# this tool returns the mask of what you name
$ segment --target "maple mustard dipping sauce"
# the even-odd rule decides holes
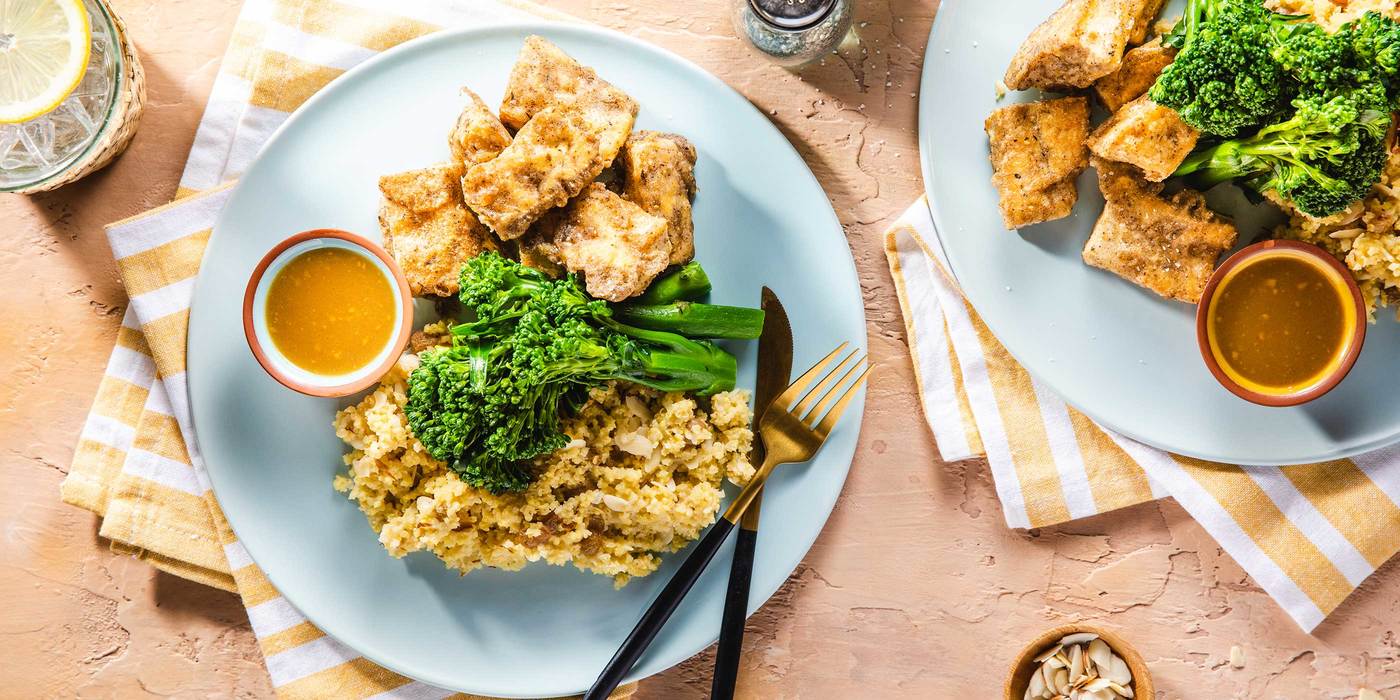
[[[352,249],[340,247],[321,247],[298,254],[278,271],[268,287],[265,305],[266,327],[272,342],[285,358],[305,371],[320,375],[340,375],[352,373],[367,366],[379,356],[391,339],[396,327],[397,302],[388,277],[370,258]]]
[[[1278,248],[1248,257],[1224,274],[1209,300],[1206,323],[1210,351],[1224,373],[1242,388],[1259,394],[1281,396],[1302,392],[1321,384],[1336,374],[1348,355],[1360,320],[1347,281],[1326,263],[1309,254],[1286,248]]]

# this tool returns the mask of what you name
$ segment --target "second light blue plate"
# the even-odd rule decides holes
[[[959,284],[988,326],[1017,360],[1068,402],[1107,427],[1161,449],[1214,461],[1270,465],[1312,462],[1352,455],[1400,441],[1400,327],[1386,310],[1369,330],[1364,350],[1351,375],[1331,394],[1300,408],[1267,408],[1244,402],[1218,385],[1204,366],[1195,341],[1194,306],[1167,300],[1081,261],[1080,252],[1103,206],[1092,170],[1079,179],[1080,199],[1071,217],[1011,232],[1002,227],[982,122],[998,106],[1039,96],[1014,92],[998,103],[994,88],[1022,40],[1061,4],[1058,0],[1004,0],[1000,2],[946,2],[939,8],[925,60],[919,116],[919,137],[925,184],[936,224]],[[1252,207],[1226,185],[1210,192],[1211,205],[1236,217],[1243,245],[1260,235],[1277,215],[1266,207]],[[1179,17],[1181,2],[1173,2],[1162,16]]]

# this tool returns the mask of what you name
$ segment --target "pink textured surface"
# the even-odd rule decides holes
[[[1164,698],[1352,698],[1363,685],[1400,699],[1400,573],[1387,564],[1311,637],[1298,629],[1174,502],[1149,504],[1061,527],[1021,533],[1006,530],[985,463],[941,464],[919,417],[900,315],[881,249],[881,231],[921,191],[915,130],[917,76],[935,4],[924,0],[859,0],[859,43],[795,75],[748,55],[729,30],[725,1],[560,0],[558,8],[653,42],[693,59],[747,95],[791,137],[821,180],[846,228],[866,295],[870,346],[878,365],[856,462],[846,491],[821,539],[788,584],[751,621],[739,695],[766,698],[908,697],[996,698],[1007,662],[1025,640],[1058,623],[1090,619],[1117,629],[1144,653]],[[0,194],[0,366],[12,383],[0,396],[0,456],[6,486],[0,492],[0,697],[265,697],[272,693],[245,615],[236,597],[153,571],[142,563],[113,554],[96,538],[97,518],[58,501],[57,491],[126,303],[100,225],[168,201],[172,195],[239,4],[221,0],[114,0],[144,55],[151,103],[132,149],[107,171],[58,192],[29,199]],[[707,693],[712,652],[708,652],[644,684],[639,698],[701,698]],[[1233,644],[1245,651],[1245,667],[1233,670],[1226,660]]]

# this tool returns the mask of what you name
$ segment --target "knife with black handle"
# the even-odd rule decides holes
[[[760,501],[757,497],[743,515],[738,531],[723,612],[711,693],[712,700],[729,700],[734,694],[743,642],[760,515]],[[754,426],[774,398],[789,384],[793,353],[792,334],[788,318],[779,299],[768,287],[762,289],[762,308],[765,314],[758,350],[758,369],[755,393]],[[755,428],[755,442],[751,463],[757,465],[763,463],[763,449]]]

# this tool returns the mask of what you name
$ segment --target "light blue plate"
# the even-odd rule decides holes
[[[1006,348],[1037,378],[1101,424],[1155,447],[1199,458],[1245,464],[1292,464],[1340,458],[1400,441],[1400,327],[1385,310],[1380,321],[1369,328],[1364,350],[1351,375],[1331,394],[1300,408],[1265,408],[1242,401],[1218,385],[1207,370],[1196,346],[1193,305],[1164,300],[1109,273],[1083,264],[1079,254],[1103,206],[1092,168],[1079,179],[1080,199],[1071,217],[1009,233],[1001,223],[982,122],[997,106],[1036,99],[1038,95],[1014,92],[998,103],[993,89],[1023,38],[1061,4],[1058,0],[1005,0],[1001,2],[946,2],[940,7],[925,58],[919,119],[923,174],[935,221],[959,283],[977,310]],[[1208,195],[1213,207],[1235,216],[1244,246],[1278,219],[1270,207],[1250,207],[1231,186],[1221,186]],[[1163,17],[1179,17],[1181,2],[1173,2]]]
[[[329,426],[337,403],[294,395],[263,373],[243,342],[239,306],[245,282],[261,255],[286,236],[319,226],[341,228],[377,238],[378,176],[448,159],[446,136],[454,121],[464,83],[496,104],[524,37],[541,33],[635,97],[642,107],[637,127],[681,132],[694,142],[700,154],[695,214],[698,255],[713,279],[717,303],[758,305],[761,284],[771,286],[786,304],[795,332],[797,368],[809,366],[841,341],[865,342],[862,296],[843,230],[813,175],[779,131],[741,96],[693,64],[637,40],[599,29],[542,24],[439,33],[396,48],[352,70],[319,93],[285,124],[246,173],[216,227],[198,280],[190,328],[190,391],[199,440],[222,508],[244,545],[281,593],[321,629],[376,662],[422,681],[457,690],[497,696],[530,697],[576,693],[589,685],[686,553],[670,554],[660,572],[615,591],[610,579],[541,563],[517,573],[482,570],[461,578],[428,553],[397,560],[387,556],[358,508],[330,487],[344,448]],[[858,432],[860,409],[844,421],[813,464],[780,468],[768,489],[750,612],[766,600],[798,565],[822,528],[846,479]],[[636,669],[633,679],[656,673],[698,652],[717,638],[729,556],[723,552]],[[744,343],[731,346],[741,356],[740,386],[753,386],[756,346]]]

